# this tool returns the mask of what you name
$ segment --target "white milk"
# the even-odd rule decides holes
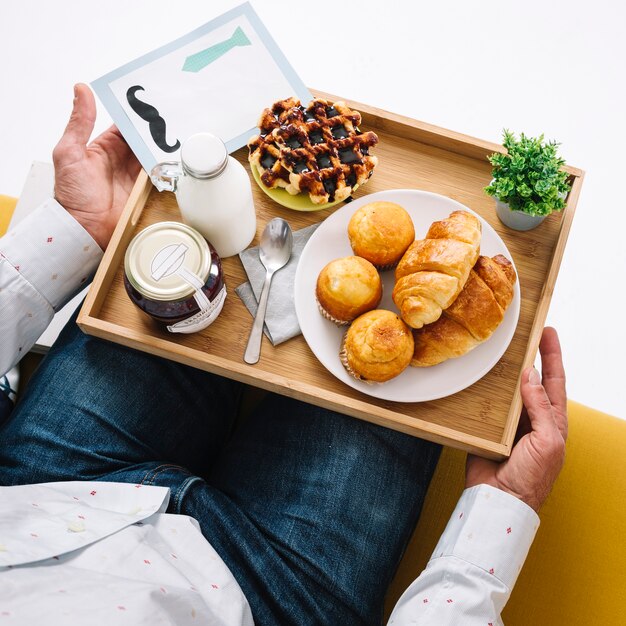
[[[221,258],[232,256],[242,251],[250,244],[256,233],[256,215],[249,178],[244,166],[228,154],[223,142],[212,134],[202,133],[191,136],[183,144],[181,150],[181,168],[175,172],[171,170],[163,172],[164,168],[171,164],[160,164],[153,169],[151,177],[157,188],[175,191],[183,221],[200,232],[215,248]]]

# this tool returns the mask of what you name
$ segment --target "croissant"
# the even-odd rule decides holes
[[[446,309],[438,320],[413,332],[414,338],[414,353],[410,364],[417,367],[433,366],[450,358],[462,356],[490,337],[502,321],[506,309],[513,299],[516,274],[511,262],[501,254],[491,258],[481,255],[473,268],[463,289],[454,302]]]
[[[474,215],[466,211],[455,211],[448,218],[433,223],[429,229],[425,239],[415,241],[407,250],[397,266],[395,276],[396,282],[392,295],[394,301],[404,321],[410,326],[417,329],[438,319],[444,309],[450,306],[461,291],[479,254],[481,231],[481,223]]]

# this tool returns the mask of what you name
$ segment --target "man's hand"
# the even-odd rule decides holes
[[[102,249],[106,248],[140,169],[139,163],[116,127],[112,126],[91,143],[86,145],[94,127],[96,116],[96,107],[94,97],[90,89],[85,84],[77,84],[75,88],[75,95],[72,113],[64,133],[53,152],[53,161],[55,169],[55,198],[90,234]]]
[[[553,328],[545,328],[540,343],[543,383],[536,369],[528,368],[522,373],[521,393],[525,408],[521,417],[517,435],[518,439],[509,458],[500,464],[469,454],[466,467],[466,488],[481,484],[487,484],[512,494],[520,499],[537,511],[546,499],[563,465],[565,453],[565,442],[567,435],[567,402],[565,384],[565,376],[560,345],[557,333]]]

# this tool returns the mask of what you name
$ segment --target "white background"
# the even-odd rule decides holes
[[[626,419],[625,367],[626,325],[622,320],[626,306],[626,223],[624,194],[626,130],[625,84],[626,58],[626,10],[620,1],[478,0],[319,2],[292,3],[255,0],[252,4],[306,85],[497,143],[504,127],[561,141],[561,153],[569,163],[587,172],[547,321],[561,333],[571,399]],[[73,83],[90,81],[143,54],[182,35],[238,4],[234,1],[109,0],[105,2],[24,0],[3,4],[0,25],[0,56],[3,70],[0,97],[0,193],[18,195],[33,160],[50,161],[52,149],[62,132],[70,111]],[[108,114],[100,106],[97,133],[110,125]]]

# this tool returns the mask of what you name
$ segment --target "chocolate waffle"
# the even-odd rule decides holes
[[[248,141],[250,165],[256,168],[263,184],[270,189],[283,188],[291,194],[308,193],[312,203],[322,204],[347,198],[358,186],[363,184],[370,178],[378,158],[369,154],[369,149],[378,143],[378,136],[372,132],[361,133],[358,128],[361,121],[360,113],[351,109],[343,102],[332,103],[322,99],[314,99],[305,109],[295,97],[273,103],[272,107],[264,110],[258,122],[261,133]]]

